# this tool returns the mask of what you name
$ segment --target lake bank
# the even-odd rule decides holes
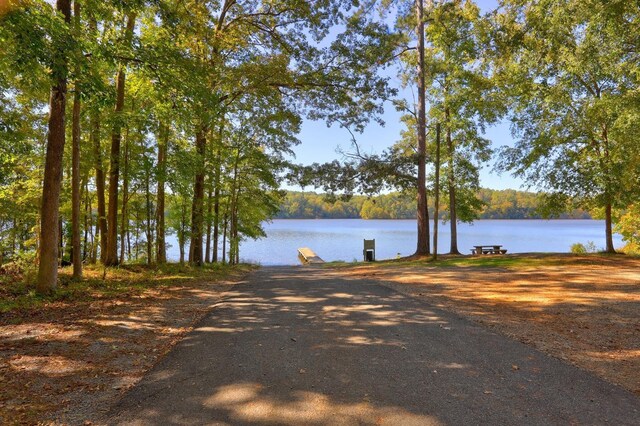
[[[267,237],[259,240],[246,240],[241,243],[240,256],[244,261],[266,265],[298,265],[297,248],[309,247],[326,261],[343,261],[350,262],[363,259],[363,239],[376,239],[376,259],[391,259],[414,254],[416,246],[416,220],[310,219],[278,219],[264,225]],[[477,245],[499,244],[510,253],[551,252],[564,253],[569,252],[572,244],[593,242],[598,250],[605,245],[604,221],[567,219],[549,220],[528,219],[524,220],[478,220],[471,224],[458,223],[458,248],[464,254],[470,254],[470,249]],[[442,222],[439,226],[439,253],[448,253],[450,246],[449,224]],[[172,259],[178,259],[177,245],[168,251]],[[620,248],[623,244],[620,236],[615,235],[615,246]]]

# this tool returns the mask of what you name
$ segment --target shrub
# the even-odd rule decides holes
[[[581,243],[576,243],[571,246],[571,253],[578,254],[596,253],[598,250],[596,244],[592,241],[588,241],[585,245]]]
[[[570,251],[575,254],[585,254],[587,253],[587,249],[586,248],[583,244],[579,243],[576,243],[572,245]]]

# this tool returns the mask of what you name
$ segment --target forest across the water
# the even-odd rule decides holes
[[[309,192],[287,191],[276,218],[283,219],[341,219],[350,218],[373,219],[416,219],[415,195],[399,192],[395,192],[375,196],[355,195],[347,199],[330,199],[324,194]],[[546,216],[539,208],[541,194],[532,192],[513,190],[495,190],[482,188],[477,192],[478,199],[482,201],[482,207],[477,213],[477,219],[539,219]],[[588,211],[580,209],[574,209],[556,215],[555,217],[570,219],[591,219],[592,215]],[[448,219],[448,213],[447,206],[444,202],[440,207],[439,215],[441,219]],[[433,207],[429,207],[429,216],[433,218]]]

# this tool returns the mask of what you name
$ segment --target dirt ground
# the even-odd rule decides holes
[[[111,295],[91,296],[87,300],[59,301],[44,304],[40,309],[16,310],[0,316],[0,424],[82,424],[97,413],[105,411],[187,332],[220,298],[222,293],[244,275],[239,273],[221,282],[201,279]]]
[[[434,301],[441,307],[483,324],[497,331],[591,372],[640,396],[640,259],[622,256],[526,255],[507,255],[493,265],[475,265],[471,262],[440,266],[413,263],[405,264],[392,262],[345,269],[343,273],[358,277],[374,278],[403,293]]]

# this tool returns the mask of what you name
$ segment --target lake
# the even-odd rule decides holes
[[[326,261],[345,261],[362,260],[363,239],[376,239],[376,256],[378,260],[410,255],[416,251],[416,220],[317,219],[313,220],[281,219],[263,225],[268,237],[258,240],[248,240],[241,243],[240,254],[241,260],[264,265],[289,265],[298,264],[297,249],[301,247],[309,247]],[[569,252],[572,244],[594,242],[597,248],[601,249],[605,246],[604,221],[596,220],[479,220],[471,224],[458,224],[458,249],[466,255],[474,245],[500,244],[511,253],[536,252]],[[439,228],[439,253],[447,253],[450,247],[449,224],[442,223]],[[168,242],[173,246],[168,251],[168,258],[175,261],[180,258],[176,238],[169,238]],[[614,235],[615,248],[624,245],[619,235]]]

